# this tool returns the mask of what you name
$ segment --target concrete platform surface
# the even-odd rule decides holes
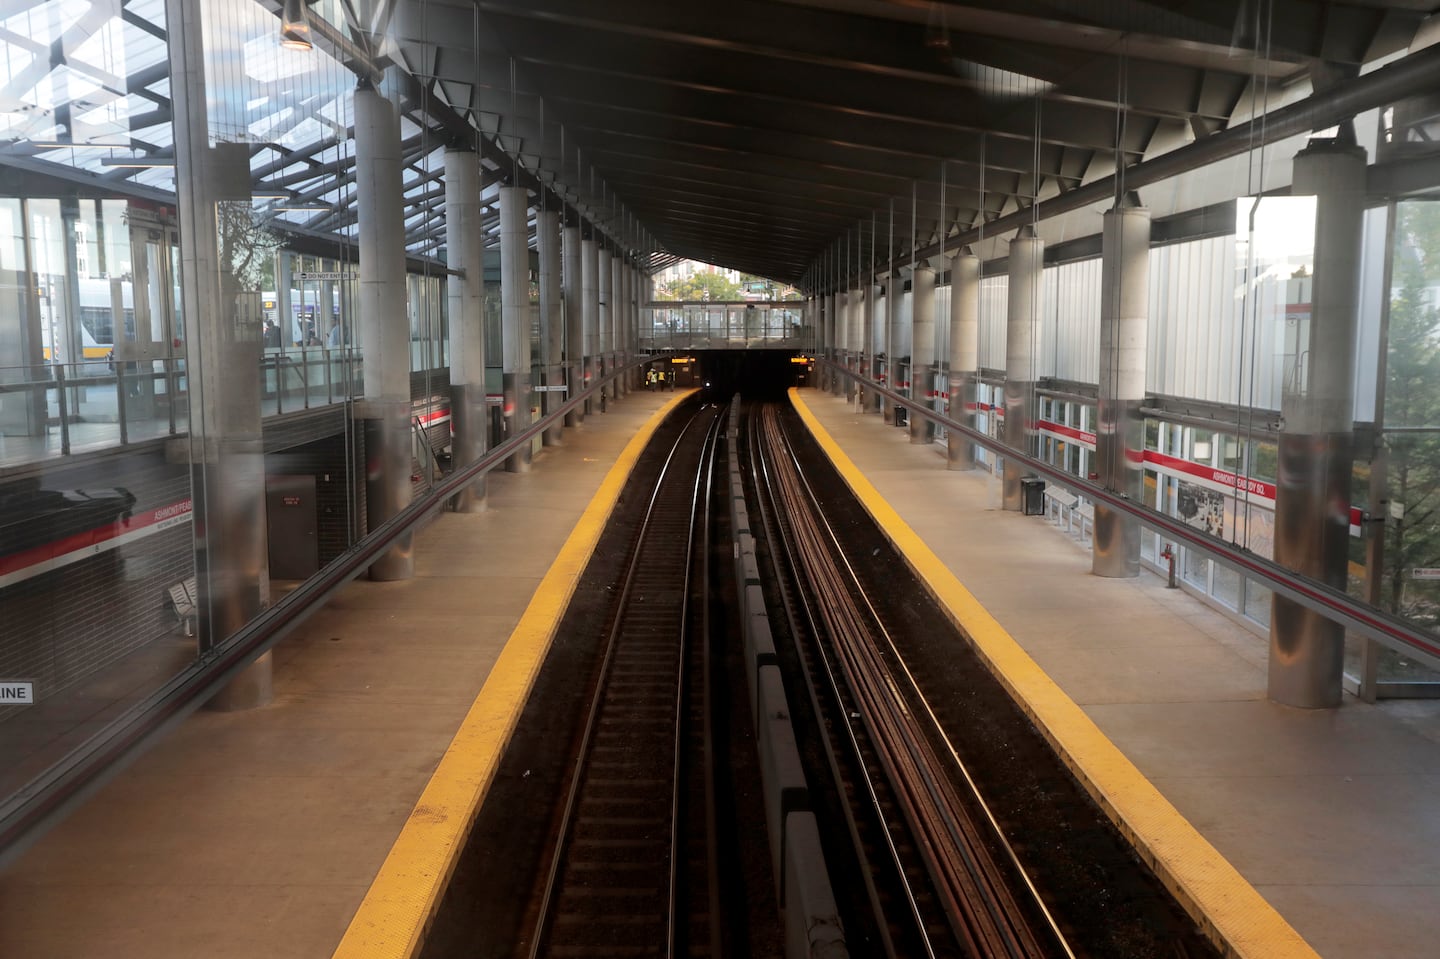
[[[539,582],[627,441],[671,395],[640,391],[564,433],[563,446],[542,449],[528,474],[491,473],[488,512],[443,515],[416,536],[416,577],[408,582],[356,581],[275,650],[275,702],[248,713],[197,712],[0,875],[0,955],[17,959],[315,959],[332,953]]]

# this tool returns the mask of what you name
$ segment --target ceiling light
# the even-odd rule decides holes
[[[281,47],[303,51],[314,49],[310,37],[310,30],[305,0],[284,0],[281,19]]]

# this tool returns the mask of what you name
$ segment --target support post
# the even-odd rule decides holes
[[[1346,587],[1353,457],[1353,386],[1366,155],[1355,143],[1349,122],[1340,127],[1351,135],[1342,140],[1314,141],[1295,156],[1292,195],[1314,195],[1317,200],[1309,340],[1301,343],[1303,361],[1286,380],[1282,409],[1275,519],[1274,558],[1281,565],[1342,590]],[[1341,625],[1278,594],[1272,600],[1268,680],[1268,697],[1277,703],[1304,708],[1338,707],[1342,697],[1344,630]]]
[[[589,389],[599,378],[600,337],[599,270],[599,247],[591,228],[587,227],[582,242],[582,315],[584,351],[582,389]],[[585,399],[583,415],[587,416],[594,412],[595,400]]]
[[[930,263],[922,261],[916,264],[913,276],[912,295],[912,330],[910,392],[914,412],[908,419],[909,440],[913,444],[930,444],[934,438],[934,423],[917,413],[921,409],[933,409],[933,395],[934,377],[932,371],[935,355],[935,324],[936,274]]]
[[[562,260],[563,272],[563,308],[566,333],[564,347],[566,366],[566,400],[574,398],[583,389],[584,375],[584,313],[582,287],[582,253],[581,230],[578,223],[564,227]],[[583,422],[585,409],[581,405],[572,408],[565,418],[565,427],[577,427]]]
[[[531,329],[529,307],[528,194],[524,187],[501,187],[499,192],[503,362],[502,373],[503,412],[508,440],[531,425]],[[529,472],[532,456],[531,444],[525,444],[506,460],[506,471],[514,473]]]
[[[258,278],[245,269],[251,239],[248,150],[244,144],[209,144],[201,5],[167,0],[168,48],[175,120],[176,190],[180,227],[181,296],[187,325],[185,348],[190,400],[189,441],[170,448],[173,456],[187,460],[191,471],[195,568],[199,594],[197,628],[199,652],[203,655],[216,648],[269,604],[268,543],[265,516],[265,474],[258,370],[261,351],[261,296]],[[268,653],[257,659],[210,700],[210,708],[227,710],[262,706],[272,698],[272,660]]]
[[[484,276],[483,259],[484,235],[479,185],[480,181],[478,153],[453,148],[445,152],[446,239],[450,268],[460,270],[463,275],[446,277],[450,347],[450,380],[454,467],[462,468],[478,461],[487,450],[489,418],[485,371],[484,336]],[[484,475],[456,493],[451,502],[455,512],[479,512],[486,508],[487,480]]]
[[[1132,194],[1104,214],[1103,230],[1098,393],[1098,423],[1095,461],[1101,487],[1141,504],[1143,500],[1143,418],[1140,409],[1145,393],[1148,311],[1148,267],[1151,224],[1149,211],[1139,206],[1139,198]],[[1097,503],[1095,509],[1091,572],[1098,576],[1122,578],[1139,576],[1141,533],[1138,518]]]
[[[539,211],[536,216],[537,248],[539,263],[539,298],[541,341],[546,349],[543,358],[543,383],[545,390],[541,395],[540,407],[546,416],[560,407],[563,396],[557,389],[563,382],[561,359],[563,347],[564,331],[561,298],[561,237],[558,211]],[[562,424],[558,421],[543,433],[543,443],[547,446],[558,446],[561,442]]]
[[[1031,453],[1031,399],[1035,385],[1033,331],[1038,322],[1041,303],[1044,242],[1036,236],[1032,226],[1023,226],[1009,248],[1009,283],[1007,320],[1004,442],[1007,446],[1027,455]],[[1012,462],[1005,462],[1001,497],[1004,510],[1021,511],[1023,507],[1022,468]]]
[[[950,332],[951,350],[949,384],[951,417],[973,429],[976,423],[976,408],[978,393],[978,311],[980,262],[968,246],[954,253],[951,267]],[[950,470],[972,470],[975,466],[975,446],[970,440],[951,434],[948,441],[947,464]]]
[[[363,85],[354,95],[356,172],[359,237],[359,263],[358,306],[364,362],[364,401],[356,406],[356,415],[363,423],[367,461],[372,464],[367,475],[366,501],[367,529],[375,529],[409,505],[411,497],[410,477],[413,452],[409,374],[409,326],[407,317],[402,175],[403,155],[397,110],[382,94]],[[373,563],[368,573],[373,580],[399,580],[413,577],[413,551],[409,534]]]

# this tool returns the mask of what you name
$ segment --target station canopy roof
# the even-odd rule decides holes
[[[579,214],[654,270],[678,259],[700,260],[800,283],[821,257],[881,258],[974,230],[1168,152],[1206,141],[1278,103],[1336,90],[1435,35],[1438,0],[1021,0],[985,5],[923,0],[731,0],[705,3],[670,0],[319,0],[304,4],[311,50],[282,47],[280,25],[297,0],[203,0],[211,136],[250,145],[255,208],[298,237],[353,239],[356,227],[351,102],[358,78],[376,84],[403,112],[407,245],[414,256],[444,258],[444,151],[465,144],[480,151],[488,230],[498,231],[497,189],[507,181],[529,186],[547,206]],[[0,0],[0,169],[7,195],[129,195],[163,202],[174,197],[174,175],[165,0]],[[1431,102],[1400,133],[1428,152],[1438,111]]]

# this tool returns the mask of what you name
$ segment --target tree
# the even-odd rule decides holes
[[[733,301],[742,299],[740,286],[722,274],[703,272],[681,281],[671,287],[671,292],[674,299],[686,301]]]
[[[1411,568],[1440,566],[1440,523],[1436,519],[1440,500],[1440,432],[1413,432],[1409,430],[1440,427],[1440,311],[1431,300],[1430,292],[1440,281],[1440,203],[1406,202],[1397,205],[1396,248],[1393,252],[1393,285],[1391,294],[1384,420],[1389,466],[1388,484],[1391,501],[1404,505],[1404,516],[1394,527],[1385,562],[1388,609],[1429,625],[1434,622],[1435,597],[1406,594],[1406,581]]]

